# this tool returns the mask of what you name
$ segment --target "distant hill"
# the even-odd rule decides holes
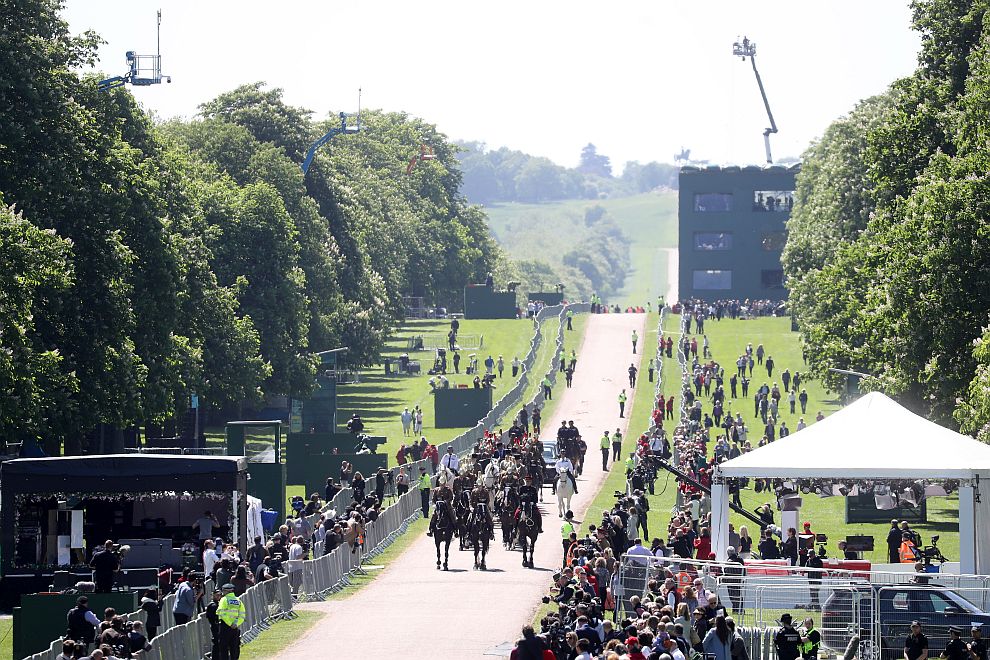
[[[657,295],[666,295],[668,287],[668,256],[677,244],[677,193],[668,190],[599,200],[574,199],[536,204],[509,203],[488,205],[485,209],[493,232],[502,247],[515,261],[514,277],[523,283],[522,292],[533,290],[542,281],[545,290],[562,281],[567,287],[564,291],[575,297],[587,299],[593,291],[600,293],[609,301],[623,305],[645,305],[647,301],[656,302]]]

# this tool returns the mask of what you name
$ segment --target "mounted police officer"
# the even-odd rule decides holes
[[[229,583],[222,586],[223,595],[217,608],[217,616],[220,621],[219,630],[220,634],[219,645],[219,660],[238,660],[240,653],[240,627],[244,624],[246,617],[246,609],[244,603],[234,594],[235,586]]]
[[[575,495],[578,491],[574,474],[574,467],[571,461],[566,454],[561,453],[555,464],[555,468],[559,474],[563,474],[566,472],[572,484]]]

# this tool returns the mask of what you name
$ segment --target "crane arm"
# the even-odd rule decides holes
[[[755,55],[750,57],[753,70],[756,78],[769,120],[771,126],[764,130],[765,147],[767,162],[772,164],[772,160],[769,135],[779,132],[773,116],[762,79],[758,71],[755,61]]]
[[[307,173],[313,159],[317,150],[329,142],[335,136],[341,134],[351,134],[359,132],[361,126],[353,127],[348,127],[346,123],[346,113],[340,112],[341,126],[332,128],[323,136],[313,143],[307,153],[301,168],[304,175]]]

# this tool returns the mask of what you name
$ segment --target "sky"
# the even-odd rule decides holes
[[[750,63],[731,55],[732,42],[745,35],[757,43],[757,62],[780,133],[771,137],[774,158],[797,157],[835,119],[915,69],[920,39],[910,28],[908,0],[797,0],[614,0],[607,2],[544,0],[457,1],[437,0],[291,0],[281,3],[246,0],[67,0],[64,14],[73,32],[94,29],[108,42],[100,50],[99,69],[112,75],[126,72],[125,51],[155,53],[155,10],[162,8],[161,45],[163,73],[172,75],[172,84],[131,89],[144,107],[162,118],[195,116],[199,104],[239,85],[259,81],[283,89],[286,102],[312,110],[317,118],[357,108],[360,87],[363,107],[406,112],[434,124],[451,139],[483,141],[489,148],[509,147],[574,167],[583,146],[590,142],[611,159],[617,174],[627,160],[671,162],[683,146],[695,158],[717,163],[751,164],[764,162],[763,129],[769,125]]]

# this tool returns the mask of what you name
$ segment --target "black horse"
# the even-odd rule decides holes
[[[533,554],[536,541],[542,530],[542,515],[538,508],[535,504],[527,502],[521,509],[519,518],[516,528],[516,539],[522,550],[522,563],[524,567],[534,568]]]
[[[493,535],[494,527],[487,502],[480,502],[475,504],[470,517],[469,532],[470,541],[474,551],[474,569],[487,570],[486,557],[489,547],[489,542]]]
[[[514,542],[515,522],[515,513],[518,507],[519,502],[518,493],[514,487],[504,487],[496,497],[496,509],[498,512],[502,536],[503,545],[507,550],[511,550]]]
[[[445,500],[440,500],[435,503],[434,513],[431,518],[429,528],[435,541],[437,556],[437,569],[441,569],[441,559],[440,552],[441,544],[445,544],[444,556],[442,564],[443,570],[448,570],[449,550],[455,532],[456,522],[451,505]]]

